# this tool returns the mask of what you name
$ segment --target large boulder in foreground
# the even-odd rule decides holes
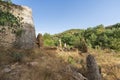
[[[13,4],[9,4],[5,2],[1,2],[0,0],[0,11],[9,11],[9,13],[13,15],[20,20],[21,20],[20,23],[23,26],[20,28],[15,28],[20,26],[13,27],[14,24],[12,24],[11,28],[9,25],[5,26],[7,25],[2,26],[4,25],[0,25],[0,47],[12,48],[10,47],[25,49],[30,49],[34,47],[35,47],[36,36],[35,35],[35,29],[32,16],[32,11],[29,7],[25,6],[22,6]],[[16,30],[17,29],[19,30]],[[17,32],[14,32],[15,31]]]
[[[89,54],[86,59],[87,63],[87,76],[88,80],[102,80],[101,77],[102,79],[100,72],[100,70],[93,56]]]

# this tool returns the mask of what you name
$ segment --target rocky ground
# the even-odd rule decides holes
[[[83,53],[72,51],[64,51],[56,50],[51,48],[51,49],[46,48],[42,49],[39,48],[31,50],[25,50],[7,49],[2,49],[1,47],[0,54],[0,80],[87,80],[87,79],[89,75],[87,75],[86,58],[88,54],[89,53]],[[120,56],[117,52],[116,54],[110,53],[108,54],[107,52],[103,51],[96,53],[96,51],[91,50],[90,53],[94,56],[99,67],[101,67],[102,80],[118,80],[120,79],[119,75],[120,69],[120,64],[116,61],[119,61],[119,56]],[[99,78],[98,80],[100,80]]]
[[[34,49],[36,50],[28,51],[18,51],[16,52],[16,50],[11,51],[7,50],[3,51],[3,53],[1,55],[5,54],[4,55],[4,59],[1,58],[1,61],[5,60],[4,61],[5,62],[1,62],[0,69],[0,80],[87,80],[79,71],[79,70],[70,64],[66,62],[61,58],[59,57],[57,53],[49,50],[47,51],[46,49],[46,51],[42,49]],[[17,52],[21,53],[22,54],[23,54],[21,58],[19,53],[18,55]],[[13,54],[15,59],[11,60],[10,60],[7,59],[12,59],[13,58]],[[10,55],[5,55],[8,54],[12,55],[12,57],[8,56]],[[15,55],[14,51],[15,52],[17,53]],[[19,57],[20,59],[20,60],[18,59]],[[5,61],[7,60],[8,60],[9,61]]]

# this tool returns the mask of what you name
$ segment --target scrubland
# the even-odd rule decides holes
[[[4,49],[0,48],[0,80],[75,80],[73,74],[74,71],[80,73],[84,76],[86,77],[86,57],[88,54],[92,54],[95,58],[97,63],[99,66],[101,70],[101,75],[102,73],[103,80],[119,80],[120,78],[120,56],[119,52],[112,51],[108,50],[92,49],[89,50],[89,53],[83,53],[79,51],[61,51],[57,49],[55,50],[43,48],[38,48],[30,50],[26,50],[10,49]]]

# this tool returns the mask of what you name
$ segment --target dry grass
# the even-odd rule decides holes
[[[101,68],[102,74],[104,80],[120,80],[120,53],[118,52],[107,50],[91,50],[90,53],[94,55],[96,59],[98,64]]]
[[[13,80],[67,80],[72,79],[72,72],[69,72],[69,69],[66,67],[70,67],[71,69],[71,66],[61,58],[59,57],[55,51],[41,49],[25,50],[15,50],[9,49],[12,51],[5,50],[1,51],[4,53],[0,55],[3,56],[3,54],[5,54],[4,58],[6,58],[8,59],[5,59],[7,60],[1,59],[2,60],[0,61],[5,63],[3,64],[0,63],[1,67],[0,65],[0,80],[8,80],[6,79]],[[13,60],[11,61],[10,59],[14,58],[8,55],[6,55],[12,52],[19,52],[27,54],[23,57],[25,58],[20,58],[22,59],[19,63],[19,61],[14,62]],[[10,68],[12,70],[8,73],[7,71],[6,73],[2,71],[4,70],[6,66],[10,66],[6,68]],[[31,64],[31,63],[35,63],[36,64]],[[6,57],[11,57],[9,58]],[[6,61],[8,62],[5,62]]]
[[[4,49],[0,48],[0,80],[7,80],[5,79],[14,80],[67,80],[71,79],[72,80],[72,71],[71,73],[69,67],[76,71],[77,71],[85,75],[86,75],[86,58],[87,54],[86,53],[74,52],[72,51],[68,52],[52,50],[48,49],[47,51],[44,47],[44,49],[35,48],[37,49],[30,50],[26,50],[8,49]],[[103,80],[119,80],[120,78],[120,55],[118,51],[118,53],[112,52],[108,50],[94,50],[90,49],[89,51],[95,58],[98,64],[101,68],[102,72]],[[11,72],[7,73],[2,73],[4,66],[8,66],[9,65],[11,67],[15,65]],[[21,57],[23,58],[20,57],[21,60],[20,61],[17,59],[19,61],[15,61],[16,59],[16,57],[10,55],[10,54],[15,55],[11,53],[20,53],[25,54]],[[32,65],[30,64],[32,62],[37,64]],[[15,73],[14,75],[12,74]]]
[[[96,60],[98,65],[101,67],[101,71],[103,78],[103,80],[120,80],[120,52],[116,52],[111,50],[105,50],[95,49],[97,50],[93,49],[90,49],[89,52],[91,54],[95,57]],[[80,54],[76,52],[59,52],[58,56],[59,55],[66,63],[68,60],[69,56],[72,56],[75,61],[74,62],[76,63],[72,64],[73,66],[78,68],[82,74],[86,75],[86,60],[85,62],[87,54],[88,53],[80,53]]]

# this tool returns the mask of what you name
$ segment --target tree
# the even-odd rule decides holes
[[[68,44],[66,45],[72,46],[74,41],[74,36],[70,34],[64,34],[61,38],[62,42]]]
[[[47,33],[46,32],[43,36],[44,42],[44,46],[54,46],[55,44],[54,39],[53,41],[52,35],[51,35]]]

